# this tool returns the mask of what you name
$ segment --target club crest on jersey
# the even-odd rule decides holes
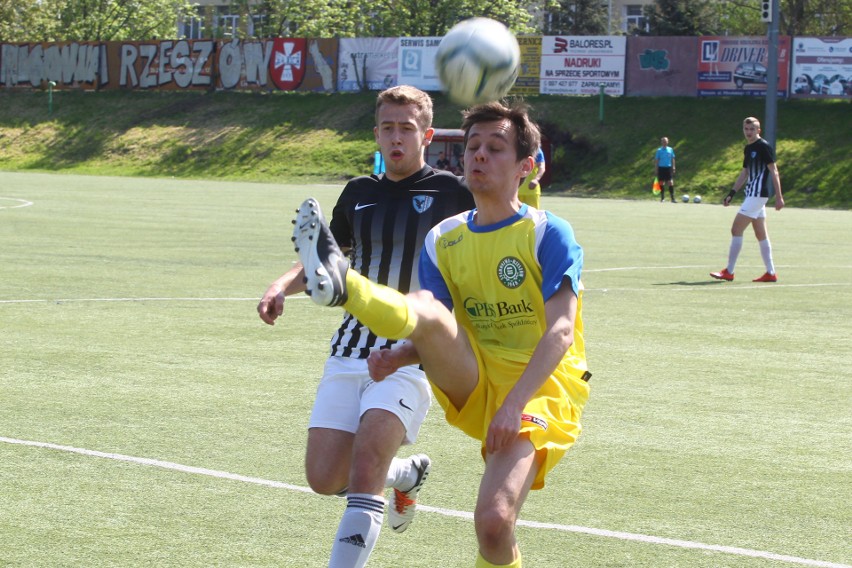
[[[419,195],[412,198],[412,203],[413,207],[418,214],[422,214],[429,209],[434,201],[434,197],[427,195]]]
[[[514,257],[506,257],[499,262],[497,269],[497,276],[501,283],[508,288],[513,289],[519,287],[525,279],[525,269],[520,260]]]
[[[521,417],[521,422],[529,422],[538,426],[544,430],[548,430],[548,425],[547,421],[542,418],[528,414],[522,412]]]
[[[756,151],[752,151],[751,154],[751,158],[755,158],[757,154],[757,152]]]

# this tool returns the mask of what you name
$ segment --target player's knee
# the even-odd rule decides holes
[[[379,482],[383,485],[388,468],[388,466],[381,457],[371,452],[363,452],[354,457],[349,480],[351,487],[356,489],[356,492],[364,492],[370,489]]]
[[[494,507],[483,509],[477,509],[474,516],[477,538],[481,548],[486,550],[499,547],[510,541],[514,532],[514,519],[508,510]]]
[[[442,315],[449,312],[443,304],[435,298],[431,291],[425,290],[419,290],[408,295],[410,304],[414,310],[418,317],[418,322],[422,322],[427,325],[428,323],[439,321]]]
[[[339,475],[337,472],[326,469],[308,467],[306,469],[306,476],[309,487],[316,493],[323,495],[337,495],[347,487],[347,477]]]

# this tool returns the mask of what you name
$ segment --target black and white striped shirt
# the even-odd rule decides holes
[[[743,168],[748,168],[748,179],[745,186],[744,195],[748,197],[762,197],[769,198],[774,192],[771,181],[771,175],[767,165],[775,162],[775,155],[772,147],[765,139],[759,138],[754,142],[745,146],[744,153]]]
[[[474,208],[473,198],[461,179],[448,172],[436,170],[428,165],[408,178],[395,183],[382,174],[355,178],[349,181],[335,205],[329,225],[334,236],[341,248],[349,248],[351,267],[371,280],[394,288],[404,293],[418,289],[418,261],[425,237],[431,228],[447,217]],[[347,311],[340,327],[331,340],[331,356],[366,358],[371,350],[392,346],[396,341],[376,336]]]

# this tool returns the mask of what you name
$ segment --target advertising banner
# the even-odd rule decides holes
[[[768,37],[759,37],[700,36],[699,41],[699,54],[697,90],[699,96],[765,96],[767,87]],[[778,40],[777,95],[786,97],[789,78],[790,36],[780,36]]]
[[[0,44],[0,85],[9,88],[20,88],[46,87],[48,82],[53,81],[56,89],[72,88],[87,89],[95,89],[106,80],[106,44],[96,43],[63,42],[54,43]]]
[[[399,38],[341,38],[339,42],[337,84],[338,91],[358,91],[364,89],[366,77],[366,90],[379,91],[397,85]]]
[[[517,39],[519,44],[521,56],[519,74],[514,86],[510,91],[510,95],[519,95],[523,96],[538,95],[540,91],[540,78],[542,43],[542,36],[519,36]]]
[[[793,39],[792,85],[791,89],[793,97],[829,97],[848,98],[852,97],[852,38],[798,38]]]
[[[407,37],[398,39],[398,83],[411,85],[426,91],[440,91],[441,87],[435,66],[435,56],[442,37]]]
[[[620,96],[624,94],[624,77],[626,46],[626,38],[622,36],[543,36],[542,41],[541,70],[540,77],[540,93],[545,94],[586,95],[598,94],[602,84],[606,95]]]
[[[269,69],[273,48],[273,39],[265,40],[243,40],[223,41],[217,42],[216,53],[216,87],[222,89],[270,89]]]
[[[106,88],[115,89],[143,89],[182,90],[207,89],[213,87],[213,67],[216,42],[212,40],[181,40],[177,41],[123,42],[107,42],[106,47],[106,67],[109,73],[104,75]]]
[[[627,38],[626,75],[626,95],[631,96],[696,96],[697,85],[696,74],[696,65],[698,49],[698,37],[688,37],[631,36]]]

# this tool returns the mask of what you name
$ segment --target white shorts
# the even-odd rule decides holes
[[[366,360],[332,356],[326,362],[323,375],[318,387],[315,402],[309,422],[309,428],[320,427],[356,433],[361,417],[369,409],[383,409],[397,416],[405,427],[406,433],[403,444],[414,443],[431,404],[431,389],[424,373],[418,366],[405,366],[378,383],[370,379]]]
[[[750,196],[745,198],[738,213],[753,219],[764,218],[766,217],[766,213],[765,206],[768,201],[768,198],[762,197],[752,197]]]

